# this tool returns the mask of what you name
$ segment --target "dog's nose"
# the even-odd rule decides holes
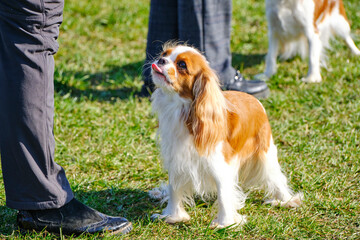
[[[158,60],[158,64],[160,65],[164,65],[168,63],[168,60],[162,57]]]

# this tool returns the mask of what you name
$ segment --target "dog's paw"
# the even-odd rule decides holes
[[[157,200],[164,202],[168,201],[169,195],[168,185],[163,183],[163,184],[160,185],[160,187],[155,188],[149,191],[148,193],[151,198]]]
[[[277,70],[277,68],[276,63],[270,64],[271,63],[267,64],[269,63],[266,64],[266,68],[264,72],[264,73],[258,75],[263,75],[267,78],[269,79],[271,77],[276,74]]]
[[[322,81],[322,79],[321,75],[310,75],[305,78],[302,78],[301,80],[306,83],[318,83]]]
[[[287,201],[283,201],[275,199],[266,200],[264,203],[265,204],[269,204],[273,206],[279,206],[289,208],[296,208],[301,206],[303,198],[303,194],[301,193],[296,193],[291,199]]]
[[[151,217],[151,219],[152,221],[161,220],[165,221],[166,223],[173,224],[180,222],[186,222],[190,220],[190,216],[185,212],[180,215],[175,215],[157,214],[153,214]]]
[[[210,228],[214,229],[217,228],[219,229],[227,227],[231,226],[230,227],[232,228],[244,225],[247,221],[246,217],[245,215],[241,215],[237,213],[234,217],[228,218],[227,218],[220,220],[219,217],[218,217],[211,222],[210,227]]]

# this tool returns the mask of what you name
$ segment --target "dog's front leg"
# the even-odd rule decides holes
[[[173,224],[179,222],[184,222],[190,220],[190,216],[188,214],[185,210],[182,203],[184,196],[184,188],[174,189],[172,185],[170,183],[168,186],[169,194],[169,198],[167,206],[162,212],[161,214],[153,214],[151,218],[154,219],[163,219],[168,223]]]
[[[211,226],[213,228],[223,228],[232,225],[237,225],[242,224],[246,222],[246,217],[239,214],[237,211],[238,210],[243,207],[246,197],[246,196],[238,185],[237,173],[238,169],[234,166],[232,166],[225,162],[223,158],[213,158],[212,161],[212,174],[216,183],[217,191],[218,199],[217,197],[219,207],[217,217],[212,221]]]
[[[268,52],[266,56],[266,66],[265,75],[269,78],[276,73],[277,69],[277,62],[276,64],[278,54],[279,42],[278,38],[277,38],[269,28],[268,37],[269,41]]]
[[[235,226],[240,225],[246,223],[246,216],[240,215],[237,211],[237,207],[235,206],[239,204],[240,203],[236,201],[242,201],[236,196],[237,194],[235,189],[231,189],[231,187],[225,186],[219,186],[218,193],[218,203],[219,207],[217,217],[213,220],[211,224],[211,228],[222,228],[227,227],[232,225]]]
[[[321,82],[322,78],[321,79],[320,68],[320,58],[322,50],[322,44],[318,33],[316,33],[312,30],[306,33],[306,37],[308,38],[309,50],[309,67],[307,77],[302,79],[302,81],[310,83],[315,82]]]

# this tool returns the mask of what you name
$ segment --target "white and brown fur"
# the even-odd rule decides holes
[[[285,60],[290,58],[298,54],[303,58],[309,56],[309,66],[307,76],[301,80],[307,82],[319,82],[322,80],[320,72],[320,64],[325,65],[325,53],[324,49],[329,47],[329,41],[333,36],[337,35],[344,39],[348,46],[355,55],[360,55],[360,52],[350,35],[350,25],[346,15],[344,6],[342,0],[266,0],[266,13],[268,24],[268,36],[269,42],[268,53],[266,57],[266,67],[265,74],[268,78],[275,74],[277,69],[276,62],[277,56],[281,53],[281,58]]]
[[[159,124],[158,132],[164,167],[167,171],[169,176],[169,182],[168,186],[150,191],[150,195],[156,198],[168,197],[168,204],[161,214],[154,214],[152,218],[160,218],[169,223],[188,221],[190,217],[184,208],[184,203],[190,202],[194,194],[202,196],[213,196],[217,195],[218,209],[217,217],[212,222],[211,227],[222,227],[244,223],[246,218],[237,212],[244,206],[246,195],[243,190],[254,186],[263,187],[267,196],[271,198],[267,203],[289,207],[297,207],[301,204],[300,194],[294,195],[288,186],[286,177],[282,172],[277,157],[277,150],[273,140],[270,125],[262,104],[255,98],[245,93],[230,91],[221,91],[218,77],[210,67],[203,55],[192,47],[179,45],[169,45],[164,47],[163,53],[152,65],[152,77],[157,88],[152,96],[152,103],[153,111],[157,113]]]

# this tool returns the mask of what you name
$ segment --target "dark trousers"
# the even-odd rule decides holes
[[[54,60],[53,56],[58,50],[57,38],[60,25],[62,21],[63,0],[0,0],[0,144],[2,169],[6,195],[6,203],[8,207],[17,209],[30,210],[54,208],[60,207],[72,199],[73,195],[65,175],[63,168],[54,162],[54,152],[55,144],[53,132],[54,98],[54,86],[53,82],[54,66]]]
[[[178,40],[189,44],[197,48],[204,53],[211,66],[218,74],[222,83],[226,83],[235,76],[235,70],[231,64],[230,40],[232,9],[232,0],[151,0],[151,4],[149,20],[149,24],[146,53],[146,63],[151,62],[161,51],[163,43],[172,40]],[[145,64],[143,71],[145,85],[149,85],[152,83],[150,74],[151,70],[148,64]]]

